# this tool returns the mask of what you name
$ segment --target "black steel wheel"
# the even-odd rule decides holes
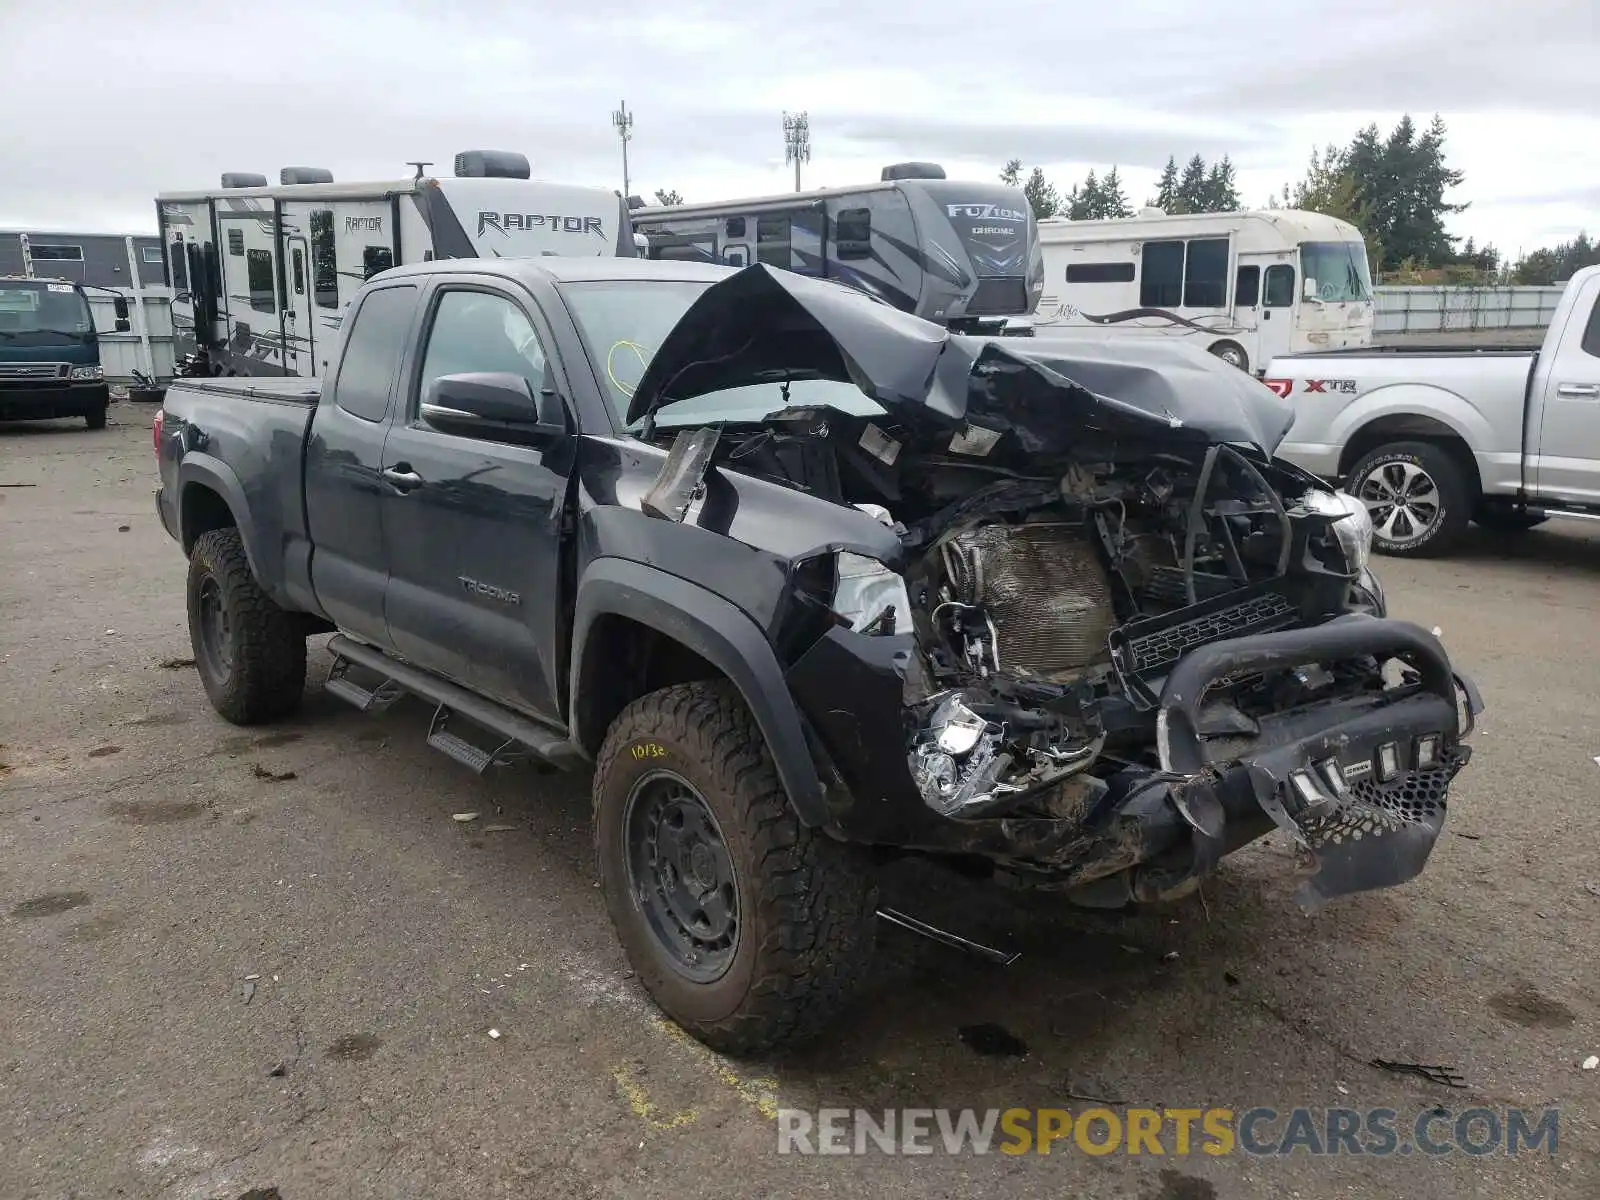
[[[637,898],[645,920],[673,966],[695,982],[710,982],[725,974],[734,957],[738,940],[739,895],[736,877],[722,831],[708,805],[692,785],[671,770],[659,770],[643,776],[630,791],[625,818],[629,891]]]
[[[596,854],[602,892],[619,939],[642,984],[663,1011],[705,1044],[728,1053],[755,1053],[802,1042],[820,1032],[846,1006],[871,958],[877,895],[870,870],[856,849],[801,823],[787,799],[759,728],[735,687],[725,682],[704,681],[665,688],[630,703],[612,724],[598,757],[593,786]]]

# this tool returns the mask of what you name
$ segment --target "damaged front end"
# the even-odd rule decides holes
[[[705,471],[732,471],[794,488],[796,504],[830,503],[894,530],[900,553],[875,559],[838,547],[792,563],[780,628],[790,689],[808,723],[838,833],[857,841],[984,860],[1017,881],[1063,889],[1081,903],[1111,906],[1183,895],[1230,852],[1278,827],[1298,846],[1307,877],[1297,897],[1308,911],[1334,896],[1406,882],[1421,870],[1441,829],[1449,783],[1470,756],[1464,740],[1482,703],[1431,634],[1384,616],[1382,592],[1365,568],[1371,532],[1361,505],[1271,456],[1292,415],[1270,391],[1196,352],[1139,343],[1029,343],[1025,349],[940,332],[818,284],[752,268],[712,288],[658,352],[635,398],[647,437],[663,403],[776,377],[785,403],[760,419],[681,432],[647,511],[681,521]],[[872,401],[868,411],[793,404],[788,393],[793,378],[844,383]]]

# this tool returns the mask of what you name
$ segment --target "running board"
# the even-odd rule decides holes
[[[427,739],[429,745],[481,775],[491,767],[529,756],[560,766],[574,766],[586,757],[579,748],[556,731],[418,668],[394,659],[380,651],[338,633],[328,643],[336,661],[325,688],[331,694],[366,712],[382,711],[405,694],[415,694],[436,706]],[[451,719],[459,717],[500,737],[500,744],[493,750],[482,749],[448,728]],[[381,677],[382,683],[370,690],[349,677],[350,665],[359,666]]]

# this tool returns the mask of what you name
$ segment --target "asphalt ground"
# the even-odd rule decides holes
[[[585,777],[511,768],[481,780],[425,746],[426,712],[410,701],[374,718],[321,693],[330,659],[316,638],[304,711],[269,730],[232,728],[210,710],[189,661],[181,555],[153,514],[149,407],[118,404],[100,434],[66,422],[0,428],[0,1197],[420,1197],[1083,1196],[1170,1200],[1247,1197],[1588,1197],[1600,1195],[1599,1072],[1580,1065],[1600,1048],[1595,964],[1600,950],[1600,725],[1596,720],[1600,541],[1583,527],[1551,525],[1515,540],[1479,538],[1448,562],[1381,562],[1394,613],[1436,627],[1489,703],[1441,840],[1423,876],[1405,887],[1341,900],[1310,919],[1293,907],[1290,849],[1272,838],[1229,858],[1202,893],[1166,910],[1104,917],[909,864],[886,879],[886,903],[1022,956],[1007,968],[886,926],[867,995],[821,1046],[775,1062],[736,1062],[711,1054],[662,1019],[628,973],[595,887]],[[1254,1130],[1254,1146],[1299,1145],[1291,1154],[1205,1153],[1198,1132],[1184,1155],[1168,1115],[1156,1145],[1094,1154],[1066,1135],[1046,1153],[964,1153],[831,1155],[779,1154],[778,1110],[928,1108],[1108,1110],[1121,1124],[1132,1108],[1276,1110]],[[1330,1109],[1395,1110],[1395,1153],[1317,1153]],[[1420,1113],[1435,1147],[1451,1148],[1459,1116],[1488,1108],[1503,1129],[1498,1152],[1429,1154],[1411,1137]],[[1530,1123],[1557,1108],[1557,1147],[1504,1152],[1509,1108]],[[1463,1088],[1371,1066],[1372,1059],[1455,1068]],[[1110,1123],[1088,1117],[1089,1145],[1110,1144]],[[1490,1131],[1481,1115],[1466,1139],[1482,1147]],[[1296,1107],[1310,1123],[1288,1137]]]

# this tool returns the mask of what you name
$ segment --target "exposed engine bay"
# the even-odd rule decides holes
[[[1130,365],[1145,350],[1086,352],[1074,360],[1058,347],[1007,348],[953,337],[923,362],[913,342],[902,359],[868,364],[855,327],[842,334],[821,315],[805,334],[833,333],[841,363],[801,377],[835,379],[878,401],[877,411],[793,403],[790,369],[742,374],[781,385],[783,404],[757,421],[714,423],[678,433],[644,511],[681,522],[715,470],[731,470],[861,514],[894,531],[899,554],[870,557],[845,546],[797,564],[792,577],[790,682],[849,791],[876,801],[846,807],[840,822],[849,836],[984,857],[1024,881],[1062,888],[1087,904],[1181,895],[1228,852],[1278,826],[1307,857],[1306,908],[1339,894],[1402,882],[1420,870],[1442,825],[1445,787],[1469,756],[1462,741],[1482,703],[1428,633],[1385,616],[1382,592],[1366,569],[1372,529],[1362,504],[1270,455],[1288,425],[1265,388],[1248,381]],[[684,347],[673,380],[700,369],[706,389],[739,353],[767,361],[747,345],[710,358],[711,347]],[[897,805],[898,781],[907,781],[928,822]],[[893,715],[879,708],[891,675],[898,695]],[[897,776],[883,764],[895,754],[905,763]]]

